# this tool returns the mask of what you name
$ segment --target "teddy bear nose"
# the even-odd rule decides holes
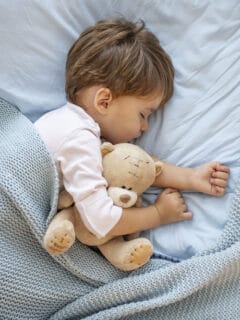
[[[130,195],[126,194],[124,194],[120,196],[120,199],[122,203],[126,203],[131,199]]]

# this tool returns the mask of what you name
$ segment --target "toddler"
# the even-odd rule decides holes
[[[228,168],[217,162],[208,163],[198,168],[181,168],[165,162],[162,174],[156,178],[155,186],[167,187],[160,195],[154,204],[141,208],[135,208],[123,209],[114,205],[106,190],[108,184],[102,175],[102,159],[100,149],[101,141],[105,140],[113,143],[128,142],[136,138],[148,129],[148,119],[151,114],[163,106],[169,100],[173,93],[173,85],[174,73],[171,61],[167,54],[161,47],[157,38],[145,26],[143,21],[135,23],[124,19],[114,19],[99,22],[85,30],[73,45],[68,54],[66,66],[66,87],[67,103],[62,107],[46,114],[35,123],[36,128],[46,144],[56,163],[58,169],[61,185],[72,195],[77,209],[86,227],[99,238],[109,235],[115,236],[134,233],[156,227],[160,225],[192,218],[192,213],[188,211],[182,197],[176,189],[192,189],[217,196],[223,196],[228,177]],[[54,242],[53,247],[46,248],[50,253],[59,254],[65,252],[72,244],[75,238],[73,228],[63,228],[63,231],[73,238],[69,245]],[[53,219],[51,226],[55,225]]]

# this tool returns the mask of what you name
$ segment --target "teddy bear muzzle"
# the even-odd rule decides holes
[[[123,208],[128,208],[134,206],[136,202],[138,197],[136,193],[136,192],[119,187],[109,187],[108,189],[108,193],[109,195],[112,199],[114,204]]]

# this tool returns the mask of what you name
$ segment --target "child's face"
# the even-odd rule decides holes
[[[102,137],[108,141],[115,143],[127,142],[138,137],[145,131],[148,129],[148,119],[150,115],[159,108],[162,99],[160,94],[157,96],[140,97],[130,96],[123,96],[116,98],[111,101],[109,111],[107,116],[102,124],[101,129]]]

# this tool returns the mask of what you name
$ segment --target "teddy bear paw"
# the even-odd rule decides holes
[[[44,238],[44,246],[45,248],[50,254],[57,255],[61,254],[68,250],[73,244],[75,240],[75,233],[73,224],[69,221],[61,221],[58,225],[48,229],[48,230]]]
[[[152,254],[153,250],[151,243],[145,242],[147,243],[141,243],[141,244],[136,246],[130,254],[129,259],[129,265],[131,265],[131,270],[132,268],[134,269],[143,265],[148,261]]]
[[[153,247],[151,243],[148,239],[144,238],[138,238],[130,241],[126,241],[123,245],[120,254],[121,259],[117,258],[119,259],[119,264],[114,264],[117,266],[121,269],[125,271],[131,271],[137,269],[147,263],[150,259],[153,252]]]

